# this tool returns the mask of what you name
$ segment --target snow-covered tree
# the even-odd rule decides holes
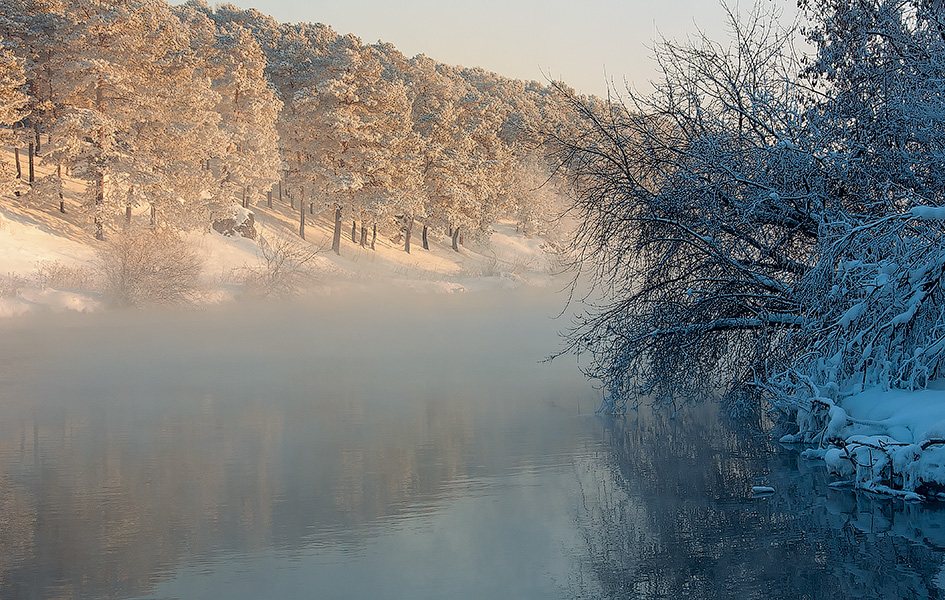
[[[12,51],[3,45],[3,39],[0,37],[0,144],[7,146],[15,143],[15,136],[12,128],[26,116],[24,109],[28,100],[22,89],[26,80],[22,64]],[[4,161],[0,166],[0,192],[5,192],[5,187],[15,178],[15,171]]]
[[[746,21],[733,20],[734,39],[728,47],[704,39],[685,45],[664,43],[658,52],[665,78],[651,97],[629,94],[627,102],[596,103],[569,96],[584,125],[573,136],[557,136],[556,149],[570,174],[575,211],[582,223],[573,249],[575,264],[590,268],[603,301],[574,325],[570,347],[593,356],[589,373],[603,381],[609,393],[607,410],[619,410],[648,396],[678,401],[720,391],[733,399],[757,398],[759,389],[786,412],[818,400],[826,406],[840,395],[871,385],[916,387],[940,376],[945,340],[945,306],[942,295],[942,148],[945,143],[942,66],[945,62],[942,9],[930,2],[836,1],[806,5],[811,23],[806,30],[818,54],[805,67],[791,45],[792,35],[758,14]]]
[[[514,166],[512,183],[501,207],[503,215],[515,221],[517,230],[526,235],[546,235],[552,230],[567,207],[567,198],[563,184],[541,157],[535,154],[529,154],[516,161]]]
[[[297,151],[301,174],[325,199],[336,215],[332,248],[336,252],[340,252],[341,221],[343,212],[349,212],[352,219],[375,220],[389,213],[391,202],[400,189],[397,185],[403,181],[401,158],[410,139],[409,105],[404,83],[385,76],[377,49],[363,45],[355,35],[337,37],[330,45],[329,52],[316,64],[321,75],[314,84],[299,91],[294,100],[297,123],[295,129],[304,138]]]
[[[243,193],[248,188],[252,190],[265,189],[277,180],[280,167],[277,144],[278,136],[275,126],[279,105],[264,76],[265,59],[258,45],[247,30],[239,25],[223,31],[217,43],[217,54],[222,68],[212,87],[222,98],[216,109],[221,115],[222,151],[219,155],[226,178],[243,188]]]
[[[276,28],[268,27],[264,31],[266,37],[259,41],[267,57],[267,76],[270,83],[275,89],[282,103],[282,107],[277,122],[283,176],[280,182],[280,194],[285,183],[291,202],[299,196],[299,234],[304,237],[305,210],[304,189],[311,184],[305,170],[313,157],[314,137],[318,132],[311,129],[301,103],[306,96],[302,91],[314,87],[321,76],[318,66],[324,59],[328,46],[337,36],[331,28],[318,24],[298,24]],[[260,33],[257,29],[257,40]]]
[[[511,108],[501,94],[498,76],[480,69],[464,69],[458,74],[467,87],[456,103],[456,112],[461,138],[456,140],[457,146],[463,144],[459,176],[452,201],[442,207],[453,238],[453,249],[457,249],[457,241],[462,231],[475,235],[489,231],[488,227],[497,217],[502,200],[509,193],[515,160],[512,147],[502,139],[503,126]]]
[[[218,138],[218,116],[213,109],[219,102],[190,47],[187,33],[168,5],[158,0],[74,0],[67,9],[68,23],[59,33],[63,49],[55,68],[61,79],[55,98],[60,109],[52,131],[55,146],[54,159],[71,167],[74,174],[90,182],[86,205],[91,215],[96,237],[103,238],[105,226],[123,212],[128,216],[133,207],[145,202],[151,208],[151,222],[183,222],[201,210],[202,165]]]
[[[26,182],[33,188],[35,172],[32,167],[42,148],[41,132],[48,131],[48,125],[54,114],[53,92],[59,81],[53,65],[61,49],[55,34],[63,26],[64,3],[59,0],[1,0],[0,5],[0,34],[14,54],[22,63],[26,80],[24,90],[27,94],[28,102],[25,108],[28,115],[14,127],[15,136],[10,142],[14,149],[14,158],[21,181]],[[50,187],[47,182],[40,182],[34,192]],[[59,187],[59,180],[53,177],[52,187]],[[21,184],[16,191],[20,193],[26,186]]]
[[[386,133],[382,144],[388,145],[390,151],[385,160],[384,169],[378,171],[376,182],[369,191],[371,209],[367,214],[377,223],[393,223],[404,231],[404,249],[409,254],[413,227],[416,219],[422,219],[426,213],[426,198],[422,188],[422,161],[421,138],[413,126],[417,117],[413,114],[414,102],[410,61],[391,44],[379,42],[372,47],[382,66],[381,78],[390,86],[391,93],[388,108],[388,117],[384,120]],[[366,230],[362,220],[361,246],[365,246]],[[428,248],[425,240],[423,245]]]
[[[505,110],[499,98],[477,88],[470,82],[495,76],[480,70],[458,70],[435,62],[421,55],[411,60],[414,129],[421,141],[420,173],[421,188],[426,197],[424,209],[424,240],[428,225],[435,224],[448,228],[455,250],[462,232],[484,232],[495,217],[498,203],[511,181],[512,156],[510,148],[500,137]]]
[[[429,250],[428,231],[431,225],[440,224],[438,220],[455,187],[448,179],[457,177],[464,149],[456,115],[457,81],[450,69],[423,55],[418,55],[410,60],[409,69],[412,104],[411,109],[413,129],[420,141],[419,170],[419,193],[423,201],[408,214],[408,219],[422,219],[422,245]]]
[[[601,379],[608,393],[609,410],[618,410],[649,396],[673,402],[704,395],[707,389],[729,391],[754,381],[756,370],[786,359],[782,332],[798,327],[805,317],[792,288],[810,269],[825,211],[817,160],[799,141],[805,131],[803,95],[791,81],[799,67],[789,52],[790,34],[770,26],[758,15],[744,24],[733,18],[734,40],[726,47],[703,38],[684,45],[663,43],[658,55],[665,76],[649,98],[631,94],[627,104],[582,99],[566,93],[581,118],[581,127],[555,139],[558,157],[570,172],[574,213],[580,223],[572,250],[575,268],[589,270],[601,302],[576,323],[570,338],[573,349],[593,356],[588,374]]]

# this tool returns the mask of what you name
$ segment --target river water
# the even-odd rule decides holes
[[[582,378],[573,360],[538,362],[559,344],[556,333],[567,321],[551,319],[564,302],[548,290],[446,295],[411,295],[376,289],[289,305],[243,306],[189,313],[119,313],[21,318],[0,323],[0,598],[392,598],[939,598],[945,585],[945,513],[937,506],[912,505],[829,488],[822,467],[720,416],[709,403],[672,415],[642,410],[619,419],[595,416],[600,393]],[[753,496],[756,484],[776,488],[772,495]]]

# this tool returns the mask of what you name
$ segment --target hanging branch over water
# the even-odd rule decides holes
[[[728,49],[704,39],[690,46],[664,45],[659,56],[666,77],[654,96],[592,104],[569,95],[572,107],[583,118],[577,135],[552,139],[556,159],[570,175],[574,214],[580,224],[571,251],[574,270],[586,272],[603,300],[569,332],[567,351],[590,353],[593,359],[588,374],[605,382],[611,410],[620,410],[640,396],[676,399],[697,393],[705,385],[730,385],[720,373],[735,373],[735,382],[750,380],[751,365],[775,353],[780,330],[800,328],[805,321],[791,290],[810,267],[809,257],[816,242],[823,203],[807,176],[814,168],[812,157],[797,150],[802,108],[787,76],[795,65],[783,57],[792,32],[773,32],[756,16],[748,24],[735,24],[736,38]]]
[[[945,147],[944,9],[926,2],[857,2],[833,0],[806,7],[810,22],[805,31],[818,56],[804,66],[792,46],[795,29],[784,30],[757,10],[743,21],[730,14],[733,36],[728,47],[703,38],[681,45],[664,42],[657,51],[664,75],[654,94],[592,103],[563,92],[582,119],[573,135],[553,137],[549,143],[563,171],[570,177],[574,215],[581,224],[571,249],[572,267],[591,281],[601,300],[569,331],[567,350],[592,356],[586,373],[601,380],[609,394],[603,408],[618,412],[648,395],[673,402],[714,391],[745,399],[755,390],[789,413],[810,402],[873,386],[916,388],[940,376],[945,347],[945,300],[942,296]]]

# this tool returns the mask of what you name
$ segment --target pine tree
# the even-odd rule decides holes
[[[401,160],[411,139],[409,105],[404,83],[386,77],[377,49],[363,45],[357,37],[349,35],[337,38],[316,65],[319,76],[314,86],[301,90],[295,97],[297,125],[296,131],[307,132],[298,150],[301,175],[326,196],[337,217],[333,248],[338,253],[340,215],[345,211],[364,220],[376,220],[390,213],[395,197],[405,189],[404,164]]]
[[[217,123],[220,117],[212,110],[220,98],[213,93],[190,46],[186,31],[167,5],[159,0],[76,0],[69,5],[67,26],[60,32],[63,50],[55,67],[62,79],[55,98],[61,108],[53,130],[55,145],[54,159],[73,168],[74,174],[90,182],[85,205],[92,218],[94,235],[102,239],[106,226],[120,214],[130,215],[132,208],[144,202],[151,206],[151,224],[192,222],[201,211],[202,159],[209,155],[218,136]]]
[[[209,59],[213,90],[221,97],[214,110],[220,115],[220,139],[212,155],[215,159],[219,183],[216,193],[227,205],[234,196],[247,199],[260,191],[268,189],[279,179],[281,163],[279,157],[276,124],[280,106],[264,75],[265,58],[254,38],[243,26],[235,24],[222,24],[217,27],[215,39]]]

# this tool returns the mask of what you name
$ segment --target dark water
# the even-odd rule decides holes
[[[792,598],[938,598],[945,580],[945,511],[828,489],[821,467],[719,418],[709,405],[677,415],[635,413],[617,420],[591,414],[600,398],[570,362],[540,364],[536,361],[557,345],[555,331],[563,324],[549,319],[562,300],[535,291],[463,296],[408,296],[367,290],[358,296],[329,298],[307,305],[156,315],[138,313],[22,319],[0,323],[0,598]],[[771,485],[776,494],[753,498],[752,485]]]

